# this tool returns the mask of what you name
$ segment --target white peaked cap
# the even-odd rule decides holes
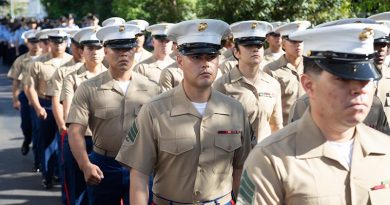
[[[252,21],[243,21],[234,23],[230,25],[230,28],[234,38],[251,37],[261,37],[265,38],[267,33],[271,32],[272,30],[272,26],[269,22],[250,20]]]
[[[196,20],[191,20],[180,22],[169,28],[168,33],[168,38],[173,41],[180,45],[188,43],[208,43],[213,44],[220,45],[221,39],[225,37],[231,33],[229,26],[226,22],[220,20],[212,19],[194,19]]]

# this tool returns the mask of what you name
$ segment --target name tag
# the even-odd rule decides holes
[[[240,134],[241,132],[241,130],[222,130],[217,132],[219,133],[217,134]]]
[[[272,93],[264,92],[260,92],[259,95],[260,97],[264,97],[273,98],[274,96],[274,94]]]

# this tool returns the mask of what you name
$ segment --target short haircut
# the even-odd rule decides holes
[[[320,75],[322,73],[323,69],[318,66],[314,59],[306,57],[303,57],[304,73],[309,74]]]

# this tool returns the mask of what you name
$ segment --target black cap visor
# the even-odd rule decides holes
[[[378,80],[382,77],[381,73],[375,67],[373,59],[367,60],[351,61],[345,60],[323,59],[314,59],[314,62],[321,68],[336,76],[340,77],[344,79],[355,80],[363,81]]]
[[[87,41],[82,41],[79,43],[83,46],[89,46],[98,47],[100,48],[104,46],[101,44],[99,40],[85,40]]]
[[[28,43],[38,43],[39,41],[39,39],[37,38],[29,38],[27,39]]]
[[[67,38],[66,36],[64,37],[51,36],[50,35],[48,39],[50,40],[50,41],[55,43],[60,44],[64,42],[66,42]]]
[[[219,51],[221,47],[222,46],[214,44],[206,43],[189,43],[187,44],[183,44],[178,46],[178,48],[179,52],[183,55],[206,54],[219,54]]]
[[[261,37],[244,37],[242,38],[236,38],[235,41],[236,42],[240,45],[246,46],[247,45],[263,45],[265,40],[265,38]]]
[[[104,42],[103,46],[106,47],[116,49],[130,49],[138,46],[137,45],[136,39],[118,39],[116,40],[109,40],[105,42]]]
[[[375,39],[374,40],[374,44],[389,43],[390,43],[390,37],[383,37]]]

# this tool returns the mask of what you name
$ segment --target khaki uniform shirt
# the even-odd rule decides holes
[[[283,123],[285,126],[288,121],[288,117],[292,104],[301,96],[305,93],[304,89],[300,83],[300,75],[303,74],[303,63],[302,61],[296,70],[294,66],[287,62],[284,54],[283,56],[278,59],[278,60],[268,64],[264,67],[264,71],[265,71],[277,80],[278,80],[281,86],[282,98]]]
[[[279,53],[274,53],[276,54],[272,53],[272,52],[270,48],[268,48],[264,50],[264,60],[268,63],[270,63],[278,60],[278,59],[286,52],[282,51]]]
[[[72,56],[66,53],[65,53],[63,57],[60,59],[56,58],[52,58],[51,54],[46,56],[46,59],[42,59],[42,61],[34,62],[33,66],[30,71],[30,76],[32,76],[28,79],[27,84],[29,86],[35,85],[35,89],[37,92],[38,96],[47,96],[48,87],[52,86],[50,81],[55,71],[59,68],[64,65],[70,60],[71,60]]]
[[[220,75],[223,75],[227,73],[231,70],[238,65],[238,61],[233,57],[235,56],[230,56],[232,57],[228,58],[219,65],[219,70],[218,72],[222,74]]]
[[[151,57],[152,57],[153,54],[145,49],[143,47],[141,51],[141,52],[134,54],[138,56],[139,53],[139,57],[138,59],[134,59],[135,61],[135,63],[139,63]]]
[[[167,58],[166,66],[165,67],[161,67],[157,64],[156,60],[157,61],[154,57],[155,56],[152,56],[138,64],[134,67],[134,71],[143,75],[147,77],[148,79],[157,84],[159,84],[160,79],[160,75],[163,69],[175,62],[176,61],[171,58]]]
[[[384,109],[387,118],[390,119],[390,65],[388,65],[384,64],[382,70],[382,78],[379,80],[378,85],[377,94],[376,94],[382,102]]]
[[[16,80],[22,81],[23,78],[23,74],[26,75],[26,66],[28,63],[33,61],[35,56],[32,56],[28,54],[30,53],[26,53],[16,58],[10,69],[7,74],[7,77],[11,79]],[[23,82],[21,84],[21,86],[23,86]]]
[[[47,93],[48,96],[60,96],[63,85],[64,80],[67,75],[77,70],[82,66],[83,66],[83,63],[79,62],[72,65],[64,66],[61,67],[55,71],[51,79],[51,86],[48,88]]]
[[[142,105],[160,92],[159,87],[152,83],[145,77],[137,73],[132,72],[132,79],[126,93],[124,93],[117,82],[112,77],[110,71],[106,71],[80,84],[75,93],[67,119],[67,124],[74,123],[80,124],[91,129],[94,145],[99,149],[107,151],[109,156],[115,157],[130,127],[138,113]]]
[[[237,205],[246,204],[257,204],[272,205],[276,204],[291,205],[379,205],[387,204],[390,200],[389,180],[390,164],[390,137],[362,124],[358,124],[355,130],[351,166],[340,156],[338,151],[325,139],[311,117],[308,110],[301,119],[289,125],[280,131],[261,142],[251,153],[246,161],[242,177]],[[371,189],[382,183],[386,183],[386,188],[375,190]]]
[[[157,195],[173,201],[188,203],[211,200],[229,194],[232,190],[232,175],[233,169],[241,169],[246,157],[250,150],[250,129],[247,117],[241,104],[217,91],[213,90],[203,117],[198,112],[186,96],[182,84],[162,94],[143,107],[127,136],[116,159],[120,162],[148,175],[154,173],[153,193]],[[162,200],[155,202],[159,205],[170,204]]]
[[[160,81],[159,81],[161,88],[163,92],[167,91],[179,85],[183,78],[183,72],[178,66],[176,62],[167,68],[162,70],[160,76]]]
[[[383,106],[381,102],[377,96],[374,96],[372,105],[370,110],[368,114],[363,123],[370,127],[387,134],[390,134],[390,129],[389,127],[387,118],[384,112]],[[297,101],[292,105],[291,110],[289,116],[288,123],[290,123],[299,119],[310,105],[309,99],[307,95],[306,94],[297,99]]]
[[[77,89],[83,81],[87,80],[101,73],[102,72],[107,71],[107,68],[102,65],[100,70],[96,75],[92,76],[88,75],[87,69],[86,69],[85,65],[82,65],[79,69],[67,75],[64,80],[61,93],[60,101],[62,101],[66,100],[67,102],[71,102],[74,96],[74,94]],[[86,131],[85,136],[92,136],[92,133],[88,126]]]
[[[32,60],[28,61],[24,61],[22,65],[23,65],[23,67],[21,77],[21,83],[26,86],[30,83],[30,86],[35,86],[31,80],[30,70],[33,69],[34,63],[36,62],[40,62],[48,60],[51,56],[50,53],[45,53],[47,54],[42,54]]]
[[[249,121],[254,132],[258,142],[271,134],[271,127],[277,130],[283,128],[280,84],[273,78],[259,69],[258,78],[254,84],[246,79],[241,73],[237,65],[231,71],[220,78],[212,86],[217,90],[239,101],[245,109],[249,118]]]

